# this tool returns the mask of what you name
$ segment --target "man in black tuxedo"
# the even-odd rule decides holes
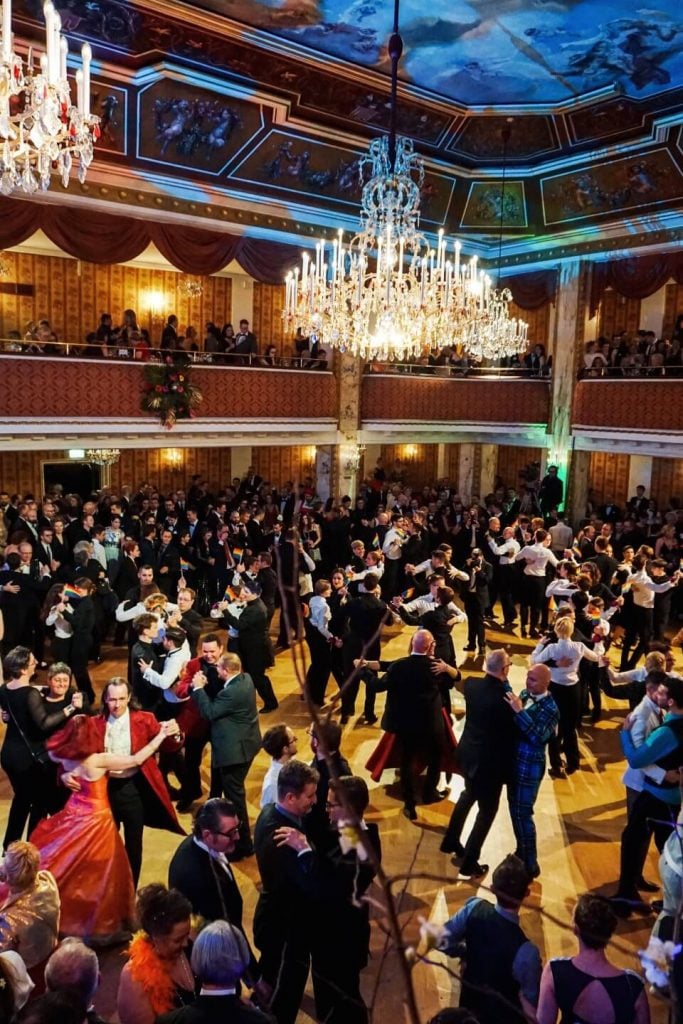
[[[179,551],[173,544],[173,535],[170,529],[164,528],[161,532],[160,539],[156,549],[156,558],[155,565],[161,590],[170,598],[174,599],[176,594],[181,572]]]
[[[507,678],[511,660],[506,650],[499,649],[490,652],[486,660],[486,674],[483,679],[471,677],[464,681],[466,708],[465,728],[458,748],[459,764],[465,780],[465,787],[453,811],[440,850],[462,857],[460,874],[465,877],[480,877],[488,871],[488,866],[479,864],[481,848],[496,816],[503,787],[511,776],[514,766],[515,725],[504,695],[511,690]],[[478,806],[477,817],[464,847],[459,840],[468,815],[475,802]]]
[[[303,762],[293,759],[284,764],[277,779],[278,801],[263,808],[255,825],[254,844],[262,886],[255,910],[253,926],[255,944],[261,953],[260,967],[263,980],[273,988],[271,1011],[279,1024],[295,1024],[309,973],[313,922],[319,910],[316,903],[317,885],[315,854],[305,838],[307,816],[316,799],[318,773]],[[300,837],[300,849],[288,844]]]
[[[169,867],[168,884],[182,893],[191,903],[193,912],[208,921],[225,920],[243,932],[243,899],[229,862],[240,835],[240,822],[236,806],[223,798],[210,798],[199,810],[194,820],[193,833],[182,841],[172,858]],[[251,950],[252,974],[256,974],[256,962]]]
[[[413,765],[416,756],[427,762],[427,770],[423,790],[423,803],[434,802],[444,796],[437,789],[443,746],[444,725],[438,679],[433,670],[434,637],[428,630],[418,630],[413,637],[410,655],[393,662],[375,688],[388,691],[382,725],[384,731],[395,734],[400,744],[401,760],[401,781],[404,803],[403,813],[411,820],[416,819]]]
[[[240,320],[239,331],[235,338],[235,344],[232,351],[235,357],[240,357],[233,360],[238,364],[242,365],[250,361],[250,357],[256,355],[258,351],[257,342],[255,334],[249,330],[249,321],[245,319]]]
[[[484,559],[483,551],[479,548],[475,548],[465,564],[465,570],[469,575],[469,583],[463,587],[462,596],[468,620],[468,642],[464,649],[466,651],[473,651],[478,643],[480,657],[485,655],[485,624],[484,619],[486,610],[490,605],[489,586],[493,577],[493,566]]]
[[[258,585],[254,582],[244,581],[243,594],[246,605],[238,619],[227,610],[227,602],[222,602],[221,607],[224,612],[224,623],[238,630],[239,648],[245,673],[250,675],[257,692],[264,702],[264,706],[260,709],[260,713],[269,713],[279,706],[267,671],[274,663],[274,655],[268,632],[268,613],[266,607],[260,598]]]

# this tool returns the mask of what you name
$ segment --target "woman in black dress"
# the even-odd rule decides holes
[[[71,626],[73,630],[71,649],[71,666],[78,689],[85,695],[92,705],[95,701],[95,696],[88,670],[88,661],[95,642],[96,616],[94,601],[92,595],[96,587],[90,579],[81,576],[77,578],[73,587],[73,596],[69,596],[69,600],[62,610],[63,617]]]

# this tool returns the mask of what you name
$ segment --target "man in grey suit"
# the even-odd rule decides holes
[[[224,795],[236,808],[240,822],[240,839],[230,858],[231,862],[254,854],[246,803],[245,780],[254,758],[262,746],[259,726],[254,685],[250,676],[242,672],[240,657],[230,652],[221,657],[217,665],[218,678],[223,681],[223,687],[212,701],[204,690],[208,681],[202,672],[196,673],[192,680],[192,696],[202,717],[210,722],[213,767],[219,772]]]

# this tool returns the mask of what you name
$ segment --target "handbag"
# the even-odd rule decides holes
[[[50,768],[52,764],[47,751],[44,747],[40,751],[35,751],[18,722],[8,700],[7,705],[7,710],[17,730],[28,749],[34,764],[44,770]]]

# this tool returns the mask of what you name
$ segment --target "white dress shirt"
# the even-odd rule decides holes
[[[630,715],[633,722],[631,730],[631,737],[635,746],[640,747],[652,732],[662,724],[662,712],[658,705],[646,694]],[[666,771],[657,765],[653,764],[641,769],[627,766],[622,779],[625,786],[638,792],[643,790],[645,775],[657,783],[661,783],[665,777]]]
[[[677,584],[670,580],[657,584],[650,578],[644,568],[631,575],[627,582],[632,592],[634,605],[648,609],[654,608],[654,595],[657,593],[663,593],[671,589]]]
[[[563,639],[544,647],[540,642],[531,654],[531,664],[545,663],[552,660],[557,662],[569,658],[571,659],[571,664],[565,667],[555,666],[550,667],[552,682],[561,685],[575,685],[578,681],[578,667],[583,657],[598,663],[601,655],[580,642]]]
[[[277,781],[282,767],[282,763],[273,759],[263,779],[260,801],[260,807],[263,808],[268,804],[277,802]]]
[[[152,685],[164,690],[170,688],[178,679],[185,664],[191,660],[192,656],[189,645],[186,639],[180,647],[167,653],[164,662],[162,671],[158,672],[152,668],[147,668],[143,674],[143,678]]]
[[[558,564],[558,560],[549,548],[539,542],[535,544],[526,546],[519,551],[515,557],[515,561],[525,560],[524,574],[529,576],[544,577],[546,573],[546,567],[549,561],[555,568]]]
[[[130,756],[132,752],[131,745],[130,714],[127,709],[118,719],[110,715],[107,721],[105,733],[105,752],[119,756]],[[138,769],[135,767],[118,771],[109,771],[110,775],[117,778],[126,778],[135,774]]]
[[[513,564],[520,549],[520,543],[513,538],[509,538],[499,545],[494,538],[489,538],[489,546],[491,551],[498,556],[500,565],[506,565]]]

